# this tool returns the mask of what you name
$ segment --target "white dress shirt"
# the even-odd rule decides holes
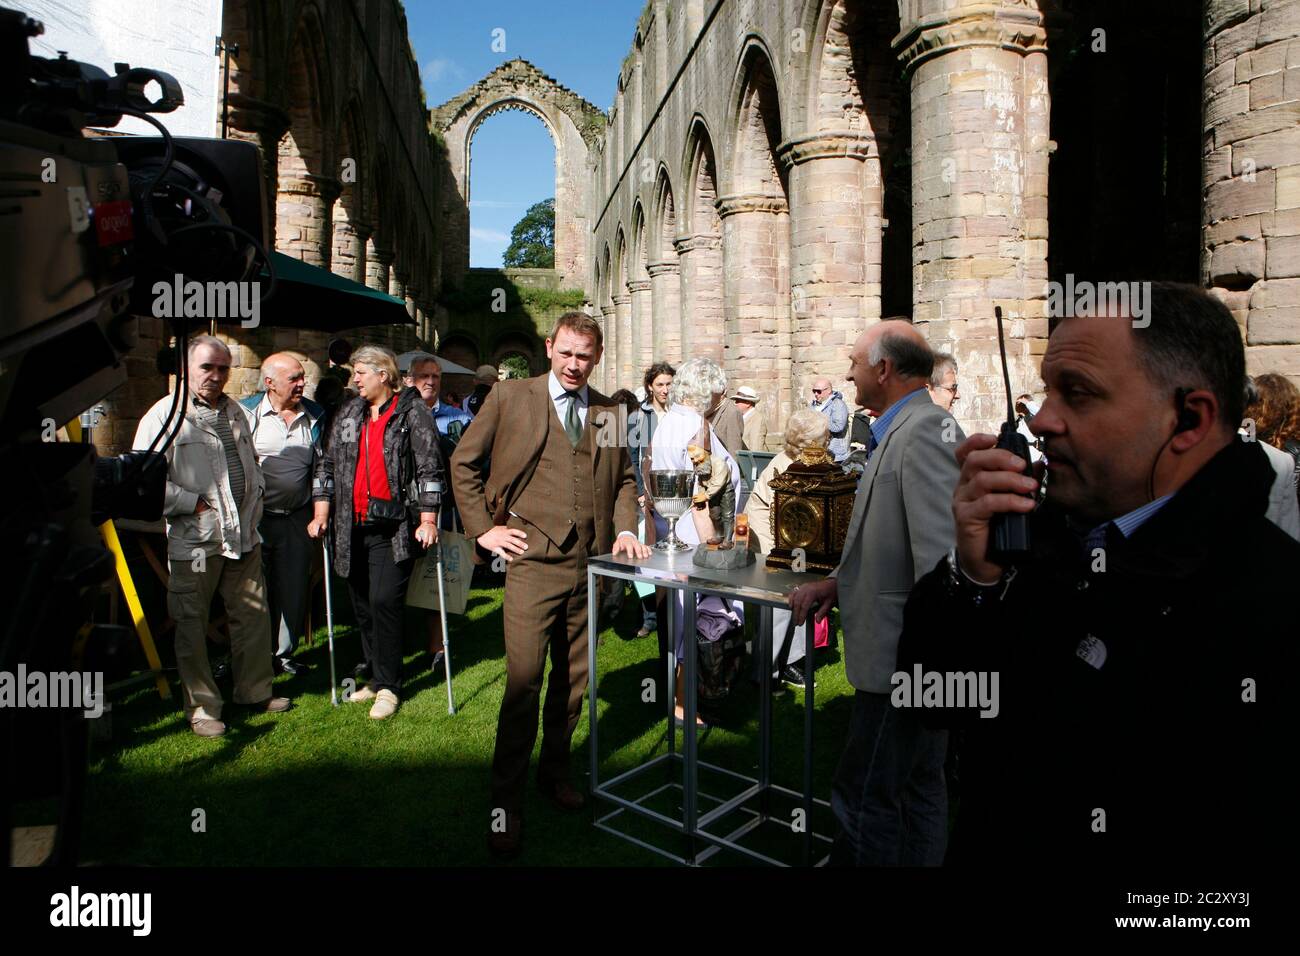
[[[569,403],[572,399],[566,394],[566,390],[552,370],[548,378],[549,393],[561,424],[565,424]],[[584,384],[577,392],[578,413],[581,424],[585,429],[589,397],[588,385]]]
[[[271,511],[293,511],[310,502],[311,473],[313,454],[310,418],[300,404],[297,416],[288,424],[272,406],[268,396],[264,396],[255,413],[254,447],[265,478],[265,494],[264,507]]]

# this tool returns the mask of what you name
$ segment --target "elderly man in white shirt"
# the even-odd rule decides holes
[[[259,373],[264,390],[241,402],[251,414],[255,452],[265,480],[265,500],[259,531],[263,540],[262,555],[271,618],[274,665],[276,672],[305,673],[306,666],[291,660],[298,638],[303,634],[310,595],[309,585],[314,545],[306,531],[312,517],[311,480],[319,445],[324,408],[304,397],[306,377],[302,363],[292,353],[280,352],[266,358]]]

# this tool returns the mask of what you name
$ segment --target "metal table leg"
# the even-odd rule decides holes
[[[598,801],[595,797],[599,787],[598,774],[597,718],[597,673],[596,652],[598,640],[597,578],[589,566],[587,570],[588,654],[589,741],[590,790],[593,795],[591,802],[593,822],[598,815]]]
[[[811,866],[813,843],[813,738],[815,691],[814,686],[814,671],[815,641],[808,641],[805,648],[804,665],[805,689],[803,795],[804,824],[803,857],[804,866]],[[807,629],[810,633],[814,628],[810,625]],[[809,625],[816,623],[810,618]]]
[[[683,629],[684,637],[684,721],[685,725],[683,746],[684,754],[683,778],[684,796],[684,818],[687,847],[686,857],[690,865],[695,864],[698,805],[698,748],[696,718],[697,712],[697,673],[698,651],[696,633],[696,604],[698,595],[694,591],[687,589],[683,591],[684,601]]]
[[[759,749],[759,784],[762,788],[760,796],[760,819],[766,821],[770,812],[772,708],[772,673],[773,609],[763,604],[760,608],[757,648],[760,668]]]

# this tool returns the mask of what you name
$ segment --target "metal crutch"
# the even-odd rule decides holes
[[[329,545],[330,535],[327,529],[322,538],[322,544],[324,559],[324,576],[328,641],[330,665],[331,693],[331,705],[337,708],[339,704],[337,693],[337,686],[335,664],[334,632],[332,616],[332,588],[331,583],[332,571],[330,549]]]
[[[444,588],[444,568],[442,558],[442,544],[441,539],[435,544],[435,561],[439,606],[442,634],[445,679],[447,687],[448,705],[448,715],[455,715],[455,709],[450,662],[451,656],[451,644],[448,626]]]

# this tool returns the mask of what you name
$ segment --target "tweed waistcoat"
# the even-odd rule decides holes
[[[590,420],[576,449],[572,444],[557,414],[548,406],[548,425],[547,436],[536,469],[512,509],[517,515],[535,526],[557,546],[564,546],[570,534],[574,532],[586,548],[595,538],[592,442],[595,431]]]

